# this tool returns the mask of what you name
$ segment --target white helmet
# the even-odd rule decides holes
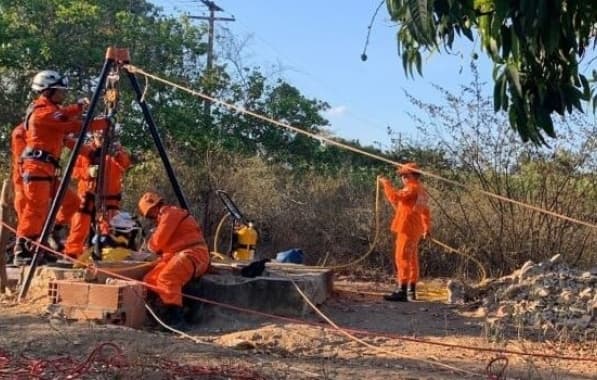
[[[126,212],[119,212],[113,216],[109,223],[112,229],[117,232],[124,233],[129,233],[134,230],[139,228],[137,224],[130,214]]]
[[[41,92],[47,89],[68,89],[68,78],[64,76],[61,76],[58,72],[50,70],[44,70],[35,75],[31,87],[33,91],[37,92]]]

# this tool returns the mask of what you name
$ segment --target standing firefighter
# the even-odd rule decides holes
[[[17,227],[17,241],[15,245],[15,256],[14,261],[17,266],[28,262],[32,256],[31,247],[26,243],[27,239],[35,240],[39,238],[52,200],[56,193],[60,171],[59,159],[64,143],[64,139],[67,134],[79,132],[81,125],[80,117],[86,105],[86,101],[81,101],[75,104],[62,107],[68,88],[68,79],[52,70],[46,70],[37,74],[33,79],[32,90],[40,95],[29,108],[25,121],[25,136],[26,146],[21,156],[22,162],[20,170],[22,174],[23,186],[24,204]],[[68,222],[78,207],[78,200],[73,191],[66,191],[61,210],[57,213],[56,222],[59,224]],[[92,130],[105,129],[108,124],[105,120],[96,120],[91,125]]]
[[[23,192],[23,182],[21,170],[21,157],[26,145],[26,132],[24,123],[21,123],[13,129],[11,136],[12,169],[11,178],[13,186],[14,198],[14,207],[17,218],[17,220],[20,220],[22,211],[24,207],[25,199]]]
[[[66,241],[64,253],[74,258],[78,258],[84,251],[90,231],[92,216],[99,211],[95,203],[97,178],[99,173],[99,169],[103,139],[103,134],[100,130],[92,133],[92,141],[82,146],[73,171],[73,178],[78,179],[77,192],[80,203],[78,210],[71,219],[70,231]],[[105,207],[105,215],[100,215],[99,224],[96,228],[97,234],[106,235],[110,232],[109,222],[116,214],[120,208],[121,193],[124,174],[131,164],[130,155],[119,145],[115,145],[113,154],[107,154],[105,158],[103,195],[101,194]]]
[[[426,239],[430,226],[430,214],[428,206],[428,196],[426,190],[419,180],[420,176],[417,165],[413,163],[409,163],[400,166],[397,170],[405,187],[398,190],[394,187],[389,179],[382,177],[380,180],[383,186],[386,197],[396,210],[390,229],[396,234],[395,254],[396,277],[398,285],[398,290],[389,295],[383,296],[386,300],[391,301],[408,302],[407,293],[411,300],[416,300],[416,285],[419,275],[418,245],[421,238]]]
[[[201,230],[197,222],[188,211],[177,207],[164,204],[163,198],[153,192],[147,192],[141,198],[138,205],[141,215],[148,219],[156,221],[156,226],[147,243],[147,248],[159,256],[160,260],[154,268],[145,276],[144,281],[154,286],[151,290],[157,293],[165,307],[165,320],[173,327],[179,329],[187,328],[182,313],[182,289],[185,284],[192,279],[200,276],[207,271],[209,264],[209,252]]]

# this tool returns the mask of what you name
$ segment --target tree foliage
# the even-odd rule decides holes
[[[545,135],[555,139],[556,135],[552,119],[553,112],[564,115],[575,110],[583,111],[582,101],[589,101],[592,95],[589,78],[578,70],[580,62],[597,43],[597,3],[593,0],[426,0],[386,0],[390,17],[399,24],[397,39],[404,70],[412,76],[414,68],[422,74],[421,51],[451,50],[457,37],[464,36],[473,42],[475,32],[479,37],[485,51],[494,64],[494,109],[508,112],[510,125],[518,132],[523,141],[531,141],[537,144],[546,144]],[[592,81],[597,80],[597,72],[593,70]],[[592,102],[597,105],[597,95]]]

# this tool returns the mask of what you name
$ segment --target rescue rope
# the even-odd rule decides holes
[[[358,334],[383,337],[406,341],[421,344],[435,345],[453,349],[455,348],[475,351],[480,352],[490,352],[505,355],[509,354],[522,356],[573,361],[581,361],[597,363],[597,357],[568,356],[564,355],[520,351],[504,349],[497,349],[485,347],[471,346],[433,341],[423,339],[413,338],[395,334],[378,332],[358,329],[342,328],[346,331],[353,334]],[[223,303],[187,294],[181,292],[180,294],[185,298],[218,306],[228,309],[293,323],[308,325],[322,328],[320,323],[277,315],[254,310]],[[159,288],[148,283],[115,273],[108,270],[83,263],[71,257],[33,240],[27,239],[33,244],[57,256],[74,263],[84,264],[86,267],[99,272],[143,286],[151,290],[155,291]],[[13,232],[17,232],[13,227],[2,221],[0,223]]]
[[[234,105],[181,85],[147,72],[133,65],[127,64],[122,67],[131,73],[139,74],[191,94],[233,110],[242,113],[249,115],[272,124],[312,138],[364,156],[396,166],[401,167],[403,164],[375,154],[347,145],[324,136],[315,134],[262,115],[246,109],[240,106]],[[416,172],[464,189],[471,192],[476,192],[501,201],[510,203],[541,213],[597,230],[597,224],[588,222],[523,202],[481,189],[465,185],[458,182],[424,170],[417,169]]]
[[[322,318],[331,326],[339,332],[347,337],[351,340],[356,342],[378,352],[402,359],[407,359],[445,368],[457,372],[478,376],[481,374],[449,365],[438,361],[433,361],[425,359],[421,359],[410,355],[402,354],[373,345],[357,337],[346,330],[340,327],[317,307],[305,294],[292,278],[286,277],[294,285],[295,289],[308,305]]]
[[[349,262],[345,264],[330,266],[315,266],[316,268],[329,269],[333,270],[347,268],[357,264],[364,260],[374,252],[374,249],[377,244],[379,236],[380,226],[379,216],[380,190],[379,180],[376,180],[376,191],[374,207],[374,211],[375,229],[374,238],[368,250],[364,254],[353,261]]]

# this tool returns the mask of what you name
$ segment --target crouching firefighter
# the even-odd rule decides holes
[[[151,290],[157,294],[164,307],[163,315],[165,322],[175,329],[182,330],[187,328],[182,311],[182,289],[187,282],[202,275],[208,270],[209,262],[209,252],[202,232],[197,222],[188,211],[177,207],[165,204],[163,198],[157,194],[148,192],[141,197],[137,206],[142,216],[156,222],[155,230],[148,239],[147,248],[161,258],[155,267],[144,277],[144,281],[154,286]]]
[[[69,88],[67,78],[54,71],[46,70],[37,74],[33,79],[32,90],[39,95],[29,108],[24,122],[25,130],[25,147],[21,156],[20,171],[22,178],[22,188],[24,200],[17,227],[17,239],[14,251],[14,265],[22,265],[31,260],[32,250],[26,240],[38,240],[48,214],[51,202],[56,193],[59,182],[58,177],[60,173],[59,158],[64,145],[64,139],[67,134],[79,132],[81,125],[81,116],[86,107],[88,101],[84,98],[76,104],[62,106]],[[57,224],[68,221],[76,210],[78,201],[75,192],[66,191],[61,208],[56,217]],[[94,120],[90,126],[91,130],[101,130],[106,128],[108,124],[106,120]]]

